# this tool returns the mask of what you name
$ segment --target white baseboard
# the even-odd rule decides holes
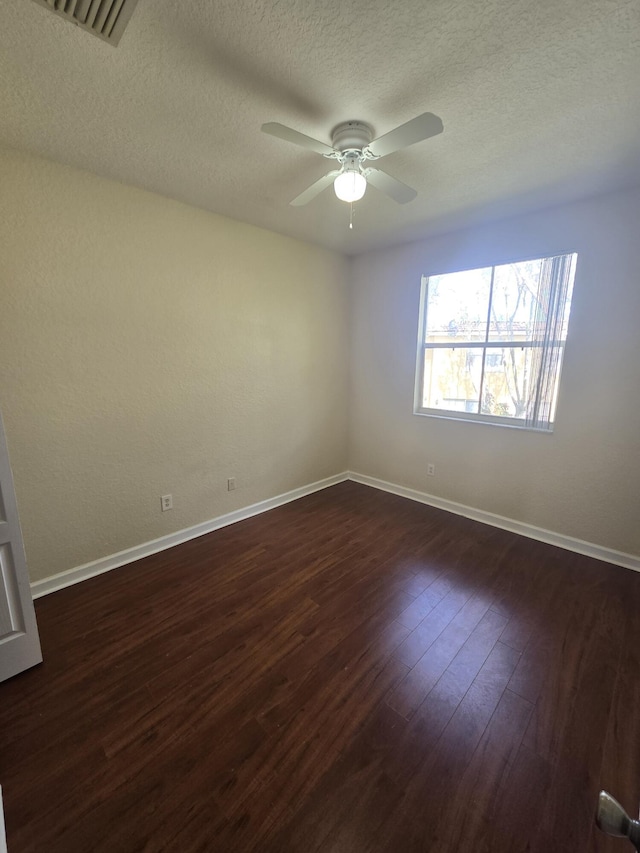
[[[348,472],[348,479],[400,496],[419,502],[536,540],[603,561],[640,572],[640,557],[604,547],[582,540],[561,534],[455,502],[355,472]]]
[[[218,529],[251,517],[344,481],[349,480],[419,502],[533,539],[640,572],[640,557],[604,547],[452,501],[355,472],[344,472],[290,491],[213,519],[68,570],[31,584],[32,595],[35,599],[95,576],[120,567]]]
[[[57,574],[31,584],[32,597],[35,599],[138,560],[229,525],[262,513],[310,494],[344,481],[349,478],[346,472],[301,487],[196,525]]]

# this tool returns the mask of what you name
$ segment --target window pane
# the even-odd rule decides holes
[[[428,281],[427,300],[427,318],[425,342],[472,341],[485,341],[491,278],[491,267],[487,268],[429,277]]]
[[[497,266],[495,270],[489,330],[489,340],[523,341],[536,339],[536,314],[538,306],[538,293],[542,260],[535,260]],[[538,313],[538,324],[540,319]]]
[[[479,413],[479,394],[482,366],[482,349],[444,348],[442,349],[425,349],[423,396],[423,407],[433,408],[456,412],[464,412]]]
[[[536,393],[533,361],[535,352],[534,348],[505,347],[487,349],[483,388],[481,413],[494,416],[502,416],[525,419],[532,395]]]

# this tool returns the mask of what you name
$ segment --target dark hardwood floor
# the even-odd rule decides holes
[[[342,484],[39,600],[36,606],[45,664],[0,685],[0,768],[10,853],[110,853],[126,851],[353,851],[537,853],[627,850],[625,841],[605,838],[593,825],[597,794],[605,786],[633,813],[640,799],[640,575],[564,551],[352,483]]]

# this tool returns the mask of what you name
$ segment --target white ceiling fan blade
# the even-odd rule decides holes
[[[406,147],[441,133],[444,128],[441,118],[431,113],[425,113],[411,120],[373,141],[369,144],[368,148],[371,153],[379,157],[385,156]]]
[[[377,169],[369,168],[366,172],[367,181],[376,188],[390,197],[400,204],[406,203],[414,199],[418,195],[415,190],[394,178],[387,173]]]
[[[261,130],[265,133],[308,149],[323,155],[330,155],[335,153],[334,149],[330,146],[288,127],[276,122],[262,124]]]
[[[333,170],[322,177],[291,201],[289,205],[297,206],[301,206],[308,203],[330,185],[332,184],[338,174],[340,174],[340,170]]]

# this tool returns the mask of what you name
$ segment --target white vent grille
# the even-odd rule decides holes
[[[138,0],[34,0],[39,4],[51,10],[82,28],[98,36],[113,45],[117,45],[124,30],[134,10]]]

